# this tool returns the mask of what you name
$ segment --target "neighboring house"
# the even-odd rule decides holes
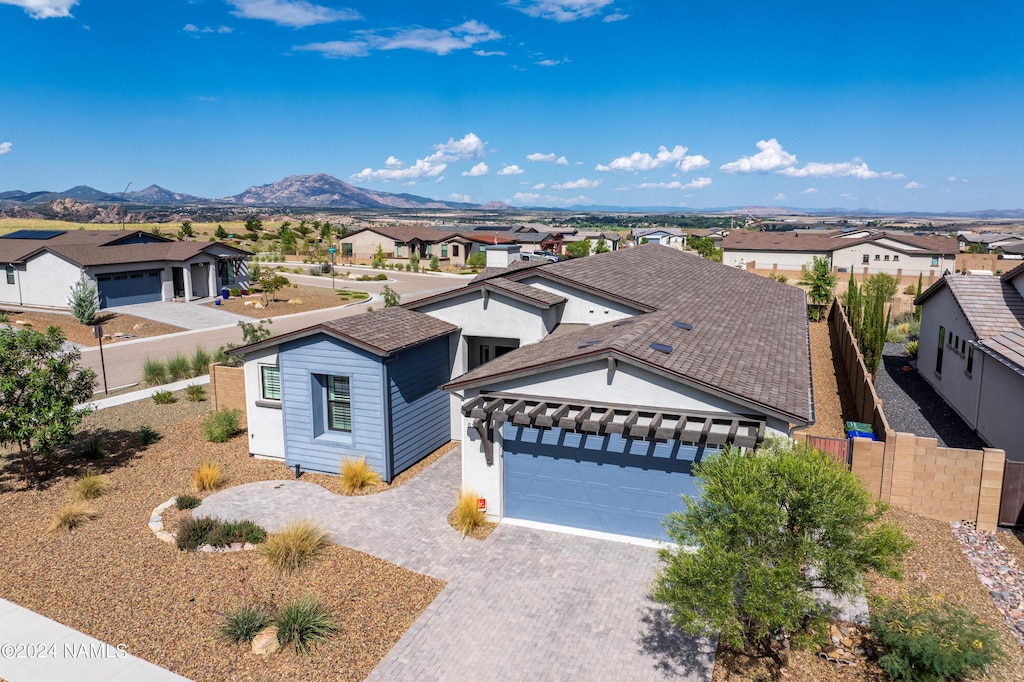
[[[926,290],[915,302],[922,306],[921,327],[918,355],[918,372],[989,446],[1004,449],[1008,460],[1024,461],[1024,441],[1021,437],[1021,426],[1024,422],[1024,264],[1001,276],[987,274],[947,275]]]
[[[633,228],[631,231],[631,237],[636,245],[643,243],[656,244],[681,249],[685,248],[688,232],[677,228]]]
[[[251,452],[312,470],[337,473],[340,455],[366,455],[388,481],[411,462],[450,438],[462,442],[463,486],[484,499],[489,518],[645,538],[663,537],[662,517],[681,506],[679,494],[699,494],[691,466],[728,443],[752,448],[769,434],[785,434],[814,422],[805,296],[801,290],[665,247],[651,245],[549,264],[523,262],[517,244],[488,247],[488,267],[466,286],[391,309],[341,319],[233,351],[244,355]],[[342,409],[352,422],[342,421],[341,436],[332,426],[332,396],[343,395]]]
[[[224,286],[248,289],[247,251],[218,242],[178,241],[143,231],[49,230],[19,230],[0,237],[0,263],[5,267],[5,277],[0,283],[0,302],[31,306],[68,307],[71,287],[82,278],[96,285],[101,308],[181,298],[187,300],[216,296]]]
[[[461,261],[465,259],[460,249],[454,249],[455,253],[449,253],[448,246],[441,250],[440,245],[449,243],[454,234],[422,225],[399,225],[395,226],[377,226],[361,228],[350,232],[338,240],[339,256],[345,259],[372,260],[379,247],[383,250],[386,260],[408,260],[414,252],[420,259],[430,259],[435,253],[434,246],[438,246],[436,255],[447,258],[451,255]]]
[[[563,238],[564,245],[567,246],[571,243],[586,240],[590,242],[590,253],[596,253],[596,249],[599,242],[603,239],[608,250],[613,251],[618,250],[621,238],[619,233],[615,232],[587,231],[578,231],[574,234]],[[558,251],[558,253],[563,253],[563,251]]]
[[[937,276],[948,270],[955,271],[955,259],[958,249],[957,242],[951,238],[939,236],[918,236],[896,233],[856,231],[847,233],[825,234],[732,230],[722,242],[724,264],[743,269],[798,271],[811,267],[815,256],[828,258],[835,271],[869,274],[884,273],[895,275],[914,275]]]
[[[975,245],[979,253],[986,253],[1002,249],[1009,245],[1019,246],[1024,244],[1024,237],[1015,234],[993,233],[971,233],[959,233],[957,237],[960,252],[965,252]]]

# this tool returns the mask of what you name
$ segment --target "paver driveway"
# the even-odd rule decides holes
[[[269,481],[238,486],[207,497],[197,513],[229,519],[249,519],[273,531],[290,520],[311,516],[329,528],[334,542],[372,554],[409,569],[447,580],[448,585],[371,674],[370,680],[462,680],[485,679],[547,680],[711,680],[714,643],[689,639],[668,626],[664,611],[647,600],[647,589],[658,563],[655,549],[501,524],[485,542],[462,538],[445,522],[460,482],[461,450],[457,448],[405,485],[374,496],[340,497],[314,484],[298,481]]]

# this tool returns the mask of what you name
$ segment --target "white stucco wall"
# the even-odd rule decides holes
[[[20,296],[24,305],[67,308],[71,287],[80,277],[80,270],[78,266],[60,257],[48,252],[42,252],[17,268],[16,281],[20,281]]]
[[[548,281],[540,277],[531,277],[520,282],[562,296],[567,299],[561,310],[560,323],[593,325],[634,316],[641,311],[632,307],[606,299],[596,294],[578,289],[561,283]]]
[[[394,254],[395,250],[395,242],[391,239],[372,231],[366,230],[345,237],[339,240],[339,243],[348,243],[353,245],[353,252],[352,257],[357,258],[372,258],[376,251],[378,244],[383,248],[384,252]],[[407,249],[403,249],[403,257],[408,258]]]
[[[1024,377],[994,358],[980,352],[976,352],[975,360],[976,368],[981,360],[983,385],[977,419],[977,432],[990,446],[1003,449],[1008,460],[1017,461],[1024,461],[1024,441],[1021,437],[1021,425],[1024,421]]]
[[[969,348],[960,354],[961,338],[968,342],[975,339],[967,320],[947,287],[931,295],[923,304],[918,356],[918,372],[968,424],[972,428],[976,428],[980,387],[983,383],[980,364],[983,353],[974,350],[974,366],[971,375],[966,374],[967,359]],[[936,359],[938,352],[938,337],[940,325],[946,329],[946,340],[943,345],[943,360],[941,374],[936,372]],[[956,349],[950,344],[950,334],[956,343]]]
[[[866,267],[870,274],[881,273],[911,275],[938,275],[947,269],[954,271],[954,257],[938,256],[937,265],[932,265],[934,254],[913,255],[908,253],[902,253],[887,245],[894,245],[898,243],[882,239],[833,250],[832,261],[834,267],[847,268],[859,273]],[[864,255],[868,256],[869,262],[865,264],[863,260]]]
[[[519,339],[521,345],[536,343],[545,337],[558,323],[556,308],[544,310],[492,291],[485,297],[481,290],[473,290],[459,296],[417,307],[417,311],[445,321],[461,328],[461,336],[474,336],[512,338]]]
[[[244,372],[249,444],[249,452],[254,455],[284,460],[283,411],[278,407],[266,407],[256,404],[261,401],[260,365],[277,365],[277,346],[260,351],[246,353]]]
[[[766,251],[739,249],[724,249],[723,254],[723,264],[733,267],[737,267],[742,264],[746,267],[753,267],[760,270],[770,270],[775,266],[781,270],[800,272],[804,267],[811,268],[814,256],[828,256],[827,252]]]

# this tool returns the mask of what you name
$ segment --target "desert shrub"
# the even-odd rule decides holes
[[[189,550],[193,551],[197,549],[201,546],[208,543],[209,536],[217,529],[220,524],[214,519],[208,518],[198,518],[185,521],[180,527],[177,535],[176,544],[179,550]]]
[[[387,275],[383,273],[380,273],[376,275],[376,276],[372,278],[377,281],[386,281],[387,279]]]
[[[157,442],[160,438],[160,434],[147,425],[144,425],[135,433],[140,445],[146,446]]]
[[[233,287],[228,290],[231,297],[239,297],[241,296],[241,292],[240,288],[236,287]]]
[[[911,284],[904,287],[903,292],[906,295],[911,296],[915,296],[917,293],[917,289],[916,285]]]
[[[324,606],[311,595],[282,607],[277,616],[278,640],[282,647],[292,644],[295,655],[305,655],[309,653],[310,644],[326,641],[327,636],[336,631],[337,627]]]
[[[102,496],[110,491],[112,487],[107,478],[95,470],[87,469],[76,481],[73,488],[74,494],[80,500],[94,499]]]
[[[907,339],[906,338],[905,334],[901,333],[898,328],[891,328],[887,330],[886,337],[886,341],[893,343],[905,343]]]
[[[913,682],[926,682],[983,677],[987,668],[1003,656],[997,633],[963,608],[918,593],[896,600],[876,599],[871,609],[870,620],[875,642],[882,652],[877,663],[892,679]]]
[[[436,271],[440,270],[440,265],[438,256],[435,255],[431,258],[429,267],[431,271]]]
[[[95,518],[98,514],[88,503],[82,500],[76,500],[61,507],[54,515],[48,528],[48,532],[52,533],[65,530],[70,531]]]
[[[179,381],[191,377],[191,364],[189,358],[182,354],[177,354],[166,360],[167,373],[171,381]]]
[[[221,524],[209,534],[207,541],[211,546],[218,547],[228,546],[233,543],[246,543],[259,544],[265,541],[267,534],[263,528],[250,521],[244,520],[236,522],[230,522]]]
[[[308,274],[314,276],[321,276],[321,267],[318,265],[313,265],[308,268]]]
[[[209,373],[209,365],[211,362],[211,356],[209,352],[202,348],[196,348],[193,353],[190,359],[190,364],[191,376],[201,376]]]
[[[106,453],[105,449],[102,444],[102,440],[97,436],[93,436],[84,441],[80,449],[80,454],[84,459],[95,460],[103,458]]]
[[[773,272],[768,275],[769,279],[783,283],[787,283],[788,279],[786,275],[777,272]]]
[[[240,430],[239,421],[241,414],[241,410],[222,409],[210,413],[204,421],[202,426],[204,435],[209,442],[224,442]]]
[[[485,512],[479,508],[477,503],[478,497],[474,491],[463,489],[458,496],[453,518],[453,526],[465,536],[484,523],[485,519]]]
[[[186,399],[191,402],[200,402],[206,399],[206,391],[203,385],[195,384],[191,384],[186,387],[185,391]]]
[[[153,402],[157,404],[172,404],[176,402],[176,399],[172,392],[168,390],[160,390],[153,393],[152,398]]]
[[[192,473],[192,483],[195,490],[199,492],[217,490],[224,482],[224,478],[220,466],[214,462],[204,462]]]
[[[176,497],[175,505],[178,510],[185,510],[197,508],[202,502],[201,498],[190,494],[181,494]]]
[[[907,334],[912,339],[916,339],[920,336],[921,324],[920,320],[914,318],[909,324]]]
[[[0,311],[0,323],[9,323],[10,321],[10,317],[9,313],[2,311]]]
[[[466,260],[466,266],[472,268],[482,268],[486,267],[486,253],[482,251],[471,254]]]
[[[895,328],[901,334],[905,335],[909,334],[910,328],[910,322],[904,322],[896,325]]]
[[[281,574],[291,574],[317,557],[328,544],[326,532],[312,520],[305,519],[288,523],[278,532],[268,535],[265,542],[258,548],[259,553],[270,566]]]
[[[358,459],[344,458],[341,463],[341,488],[344,493],[349,495],[364,487],[376,485],[381,482],[380,475],[367,464],[365,456]]]
[[[916,358],[918,353],[918,349],[919,343],[916,339],[907,343],[905,347],[906,353],[910,358]]]
[[[264,605],[243,605],[235,609],[221,612],[222,623],[218,633],[223,637],[237,643],[249,643],[256,635],[273,621],[273,613]]]
[[[143,382],[149,385],[162,385],[168,383],[167,368],[163,362],[147,358],[144,363],[143,368]]]

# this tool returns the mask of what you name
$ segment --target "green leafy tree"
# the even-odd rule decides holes
[[[376,269],[383,269],[386,263],[386,255],[383,249],[382,245],[378,244],[375,252],[372,258],[372,267]]]
[[[229,236],[227,232],[222,225],[218,224],[214,234],[217,239],[225,239]]]
[[[249,232],[251,236],[255,236],[255,234],[263,229],[263,222],[259,218],[254,216],[247,219],[244,224],[245,229]]]
[[[723,253],[722,250],[715,247],[715,241],[709,237],[700,237],[690,239],[688,243],[700,255],[706,259],[721,262]]]
[[[264,305],[269,306],[271,300],[279,290],[289,285],[290,281],[285,277],[272,270],[263,271],[258,281],[258,287],[263,291]]]
[[[96,376],[92,369],[83,369],[79,366],[80,350],[63,348],[64,336],[58,327],[50,327],[45,334],[25,329],[16,331],[6,327],[0,327],[0,445],[17,445],[17,453],[25,482],[39,487],[39,458],[52,456],[56,449],[70,442],[81,420],[89,410],[76,410],[75,406],[91,397]]]
[[[916,287],[915,300],[921,296],[923,283],[923,274],[919,272],[919,276]],[[914,318],[920,323],[921,317],[922,305],[915,305]]]
[[[894,298],[898,291],[898,281],[891,275],[884,273],[878,273],[868,278],[865,283],[865,295],[869,297],[876,292],[887,302],[891,302]]]
[[[409,261],[410,266],[414,272],[418,272],[420,268],[420,258],[417,252],[414,250],[410,256]]]
[[[598,240],[595,245],[594,249],[594,253],[597,254],[609,252],[611,250],[609,245],[606,239],[602,235]]]
[[[814,256],[811,268],[804,271],[801,276],[800,283],[809,287],[808,297],[812,305],[809,309],[809,314],[812,320],[817,320],[821,318],[823,308],[831,302],[838,279],[832,272],[831,262],[827,256]]]
[[[860,332],[862,326],[863,308],[863,301],[861,291],[856,281],[854,274],[852,272],[846,293],[844,295],[844,304],[846,308],[848,320],[853,334],[855,338],[859,338]]]
[[[299,222],[294,231],[298,234],[304,239],[308,237],[312,232],[312,227],[311,229],[304,219]]]
[[[589,239],[582,239],[582,240],[568,244],[565,249],[570,258],[582,258],[590,255],[591,244]]]
[[[281,251],[285,254],[295,254],[297,251],[297,242],[295,234],[289,229],[283,227],[280,233],[280,239]]]
[[[431,271],[440,271],[440,266],[439,259],[437,255],[432,255],[429,266]]]
[[[870,570],[899,578],[903,558],[912,545],[897,526],[880,521],[887,506],[875,499],[843,464],[809,446],[780,438],[767,440],[755,453],[730,448],[695,465],[695,474],[703,481],[701,497],[685,497],[686,511],[671,513],[663,523],[676,546],[659,550],[661,563],[652,592],[655,599],[670,606],[673,621],[690,635],[720,636],[722,642],[734,649],[780,658],[779,648],[810,643],[809,632],[823,623],[826,617],[816,603],[815,590],[825,589],[840,597],[864,593],[863,576]]]
[[[268,339],[271,335],[271,331],[265,326],[273,323],[272,319],[266,318],[255,322],[239,321],[238,324],[242,331],[243,337],[243,343],[247,345],[259,342]]]
[[[649,241],[647,237],[641,237],[640,242],[639,240],[639,245],[644,245],[649,243]]]
[[[72,285],[68,301],[72,314],[81,324],[90,326],[95,324],[95,318],[99,308],[99,304],[96,286],[88,282],[83,274],[76,284]]]
[[[471,268],[482,268],[486,267],[486,253],[479,251],[472,254],[466,259],[466,265]]]
[[[195,234],[191,220],[181,220],[181,226],[177,233],[179,240],[183,240],[187,238],[193,238]]]
[[[320,238],[325,242],[329,242],[335,232],[334,227],[329,220],[322,223],[320,230]]]
[[[399,305],[400,301],[400,295],[386,284],[382,290],[382,296],[384,301],[385,307],[394,307]]]
[[[972,254],[978,254],[982,253],[982,245],[976,243],[970,245],[967,250],[967,253]]]

